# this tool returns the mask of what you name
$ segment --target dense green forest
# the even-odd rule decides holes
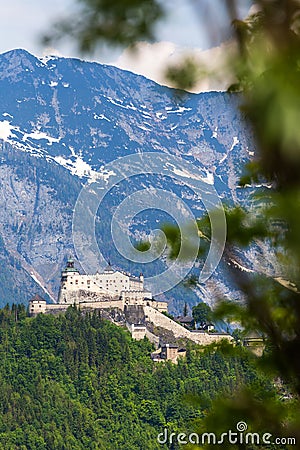
[[[177,432],[191,429],[193,422],[205,416],[214,397],[229,395],[243,383],[273,395],[273,386],[256,372],[252,355],[241,346],[229,351],[229,343],[201,348],[195,345],[188,346],[186,358],[182,358],[177,365],[170,363],[153,363],[149,355],[153,349],[148,340],[134,341],[127,331],[101,318],[96,312],[90,315],[84,315],[71,306],[66,313],[58,316],[40,314],[35,318],[27,317],[25,308],[21,305],[0,309],[0,448],[7,450],[105,450],[144,450],[178,448],[174,446],[161,445],[157,441],[157,435],[166,427]],[[190,400],[199,397],[195,404]]]

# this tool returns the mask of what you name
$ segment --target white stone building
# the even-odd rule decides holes
[[[66,310],[68,306],[76,304],[81,308],[96,309],[118,308],[123,311],[127,305],[132,305],[151,306],[161,312],[168,310],[168,304],[164,301],[158,301],[152,298],[152,293],[144,289],[144,278],[141,273],[138,278],[121,271],[115,270],[109,264],[103,272],[90,275],[82,275],[74,266],[73,260],[69,259],[65,268],[62,272],[60,288],[58,298],[58,303],[52,304],[48,304],[45,300],[35,297],[29,302],[29,311],[32,316],[41,313],[55,313]]]
[[[92,275],[81,275],[74,266],[74,262],[69,258],[66,268],[62,272],[58,303],[50,304],[37,295],[29,301],[29,315],[35,316],[41,313],[48,314],[58,314],[67,310],[68,306],[76,304],[83,311],[110,309],[119,309],[125,313],[131,310],[142,310],[144,318],[142,322],[132,314],[132,320],[138,319],[135,323],[127,320],[126,325],[135,339],[142,339],[146,336],[158,346],[159,338],[150,332],[147,327],[147,323],[151,323],[156,327],[171,331],[175,338],[186,338],[201,345],[207,345],[224,339],[232,341],[232,337],[225,333],[214,333],[190,331],[162,313],[168,311],[168,304],[164,301],[159,301],[153,298],[151,292],[144,289],[144,281],[142,273],[138,278],[120,271],[114,271],[110,265],[103,272]],[[171,359],[167,356],[159,360]],[[176,362],[178,356],[176,352]]]
[[[152,301],[152,293],[144,289],[144,278],[142,274],[138,277],[134,277],[124,272],[114,270],[109,263],[104,272],[91,275],[81,275],[78,270],[74,267],[73,259],[69,259],[65,268],[62,272],[61,282],[58,300],[58,304],[78,304],[82,302],[90,301],[94,302],[98,301],[102,301],[106,299],[122,299],[125,304],[137,304],[146,299]]]

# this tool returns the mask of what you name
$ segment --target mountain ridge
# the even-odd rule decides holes
[[[0,201],[4,215],[0,221],[0,231],[5,247],[27,261],[33,273],[40,274],[43,288],[36,283],[25,281],[26,293],[34,288],[41,294],[44,288],[54,297],[58,291],[59,275],[66,254],[74,252],[72,241],[72,211],[81,187],[110,162],[127,155],[143,152],[159,152],[183,158],[191,164],[191,177],[195,166],[204,178],[213,182],[220,198],[228,203],[249,204],[249,195],[256,187],[241,189],[237,185],[243,165],[255,152],[252,134],[238,109],[240,99],[238,95],[219,92],[177,95],[176,91],[160,85],[141,76],[110,66],[74,59],[52,57],[43,62],[26,51],[16,50],[0,55],[0,108],[1,168],[4,174],[9,174],[10,183],[2,180],[1,190],[8,195]],[[96,230],[100,248],[104,249],[105,256],[118,266],[132,272],[140,271],[140,267],[117,255],[107,229],[112,213],[119,203],[141,185],[145,190],[153,186],[175,193],[200,217],[206,210],[196,201],[189,188],[156,173],[152,181],[149,176],[141,177],[139,184],[134,178],[114,188],[103,203],[104,219],[96,221]],[[184,298],[188,295],[190,307],[201,299],[211,303],[217,294],[216,282],[228,296],[238,297],[220,265],[209,284],[188,294],[182,287],[166,295],[173,311],[179,311]],[[129,231],[131,238],[142,238],[153,225],[167,220],[165,216],[150,212],[133,222]],[[153,272],[162,267],[167,261],[163,261],[148,269]],[[17,278],[13,266],[7,261],[7,266]],[[34,177],[35,167],[39,175]],[[24,301],[19,294],[18,301]],[[29,200],[25,200],[23,190]]]

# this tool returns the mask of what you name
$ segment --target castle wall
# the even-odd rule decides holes
[[[180,325],[157,310],[150,306],[145,306],[144,309],[145,315],[147,320],[151,322],[156,326],[157,326],[171,330],[176,338],[183,337],[190,338],[190,331]]]
[[[101,296],[107,295],[114,296],[120,296],[123,291],[127,292],[138,291],[143,292],[144,290],[143,278],[135,278],[118,271],[107,271],[103,273],[92,275],[81,275],[77,272],[63,273],[58,302],[61,303],[70,303],[68,294],[71,292],[84,291]],[[150,295],[152,293],[146,293]]]
[[[117,308],[123,311],[124,309],[124,304],[122,300],[107,300],[107,301],[87,302],[80,302],[78,306],[82,309],[86,308],[95,309],[100,309]]]
[[[135,291],[142,291],[144,289],[144,285],[143,284],[139,279],[131,277],[129,277],[129,286],[128,290]]]
[[[204,332],[193,332],[188,330],[182,326],[155,309],[150,306],[145,306],[144,310],[147,322],[147,320],[151,322],[155,325],[169,330],[173,332],[175,338],[186,338],[191,340],[198,344],[202,345],[206,345],[226,339],[230,341],[233,339],[230,335],[224,334],[211,333],[211,334]]]
[[[56,303],[57,304],[47,304],[46,307],[45,313],[48,314],[58,314],[66,311],[69,305],[65,305]]]
[[[90,302],[113,301],[118,301],[121,297],[118,295],[111,295],[106,292],[93,292],[89,290],[83,289],[69,290],[67,289],[60,294],[59,300],[59,304],[68,304],[66,305],[74,304],[78,304],[82,302]]]
[[[145,298],[152,299],[152,293],[147,291],[141,290],[132,290],[128,291],[122,291],[121,294],[122,298],[126,304],[141,304],[144,300]]]
[[[144,302],[144,305],[147,306],[151,306],[151,307],[156,309],[160,312],[168,312],[168,303],[164,301],[159,301],[155,300],[149,301],[148,300],[147,298]]]
[[[226,339],[232,342],[233,338],[229,334],[208,333],[201,331],[190,331],[166,316],[156,309],[150,306],[141,306],[144,311],[146,322],[148,321],[152,323],[156,326],[164,328],[173,332],[175,338],[186,338],[200,345],[206,345]],[[34,300],[29,302],[29,312],[31,316],[35,316],[40,313],[53,314],[57,314],[64,311],[68,308],[69,304],[47,304],[45,300],[38,301]],[[125,305],[123,299],[113,299],[115,300],[92,301],[80,301],[77,306],[82,310],[87,309],[91,310],[104,309],[119,309],[123,312]],[[130,330],[133,338],[139,340],[147,336],[157,347],[160,339],[148,331],[146,325],[129,324],[127,321],[127,326]]]
[[[57,314],[61,312],[65,312],[70,305],[71,304],[48,304],[44,301],[37,303],[33,303],[31,300],[29,303],[29,315],[34,316],[41,313],[50,314]],[[81,310],[88,309],[94,310],[101,309],[107,309],[116,308],[122,311],[124,310],[124,304],[122,300],[113,300],[109,301],[85,302],[76,303]]]
[[[154,343],[155,348],[158,349],[159,347],[160,342],[160,338],[152,333],[146,328],[146,332],[145,334],[146,336],[153,345]]]
[[[127,321],[126,325],[130,332],[133,339],[138,340],[143,340],[146,334],[146,329],[145,325],[141,325],[129,324]]]

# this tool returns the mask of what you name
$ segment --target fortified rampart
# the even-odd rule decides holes
[[[83,311],[101,310],[106,311],[119,311],[134,339],[143,339],[146,335],[157,347],[159,343],[159,337],[152,333],[150,323],[156,327],[162,328],[172,333],[175,339],[180,338],[185,338],[201,345],[207,345],[225,339],[231,341],[232,337],[225,333],[209,333],[197,330],[193,331],[187,329],[162,313],[167,311],[167,302],[157,300],[153,298],[151,292],[144,290],[144,279],[142,275],[135,277],[119,271],[114,271],[109,264],[105,272],[92,275],[81,275],[74,267],[73,261],[69,259],[66,268],[62,271],[62,275],[58,303],[54,304],[47,304],[45,300],[36,295],[29,303],[29,315],[34,316],[41,313],[48,314],[56,314],[66,311],[70,305],[76,305]]]
[[[175,338],[185,338],[191,340],[196,343],[202,345],[208,345],[212,343],[221,341],[222,339],[226,339],[232,342],[233,338],[229,334],[225,333],[208,333],[204,331],[200,331],[196,330],[195,331],[191,331],[182,326],[155,309],[149,306],[145,306],[144,309],[146,324],[147,320],[156,326],[169,330],[173,333]]]

